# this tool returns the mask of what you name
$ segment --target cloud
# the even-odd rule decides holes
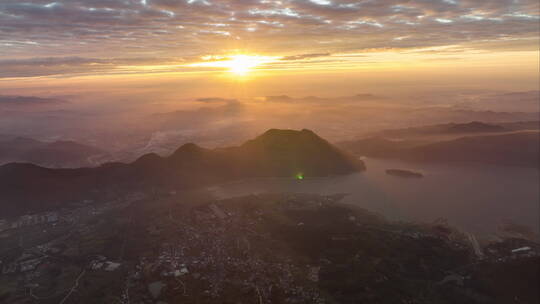
[[[266,96],[261,99],[265,101],[266,102],[290,102],[295,100],[291,97],[286,95],[280,95],[278,96]]]
[[[68,57],[43,57],[19,59],[10,59],[0,60],[0,77],[27,77],[38,76],[61,75],[68,74],[72,75],[94,73],[121,73],[126,72],[123,67],[133,67],[158,64],[160,65],[173,64],[180,64],[184,59],[172,58],[155,58],[151,57],[143,58],[99,58],[70,56]]]
[[[336,104],[344,105],[351,104],[355,104],[360,101],[361,102],[367,102],[374,101],[376,102],[385,100],[385,98],[380,96],[375,95],[370,93],[361,93],[351,96],[344,96],[328,98],[324,98],[316,96],[309,96],[297,98],[291,97],[287,95],[267,96],[260,98],[261,101],[272,103],[286,103],[299,104],[303,103]],[[369,103],[364,103],[365,106]]]
[[[268,96],[264,99],[235,101],[226,96],[201,98],[197,106],[172,106],[150,104],[146,107],[137,107],[111,111],[110,107],[116,107],[118,103],[100,95],[96,97],[106,100],[106,111],[94,103],[86,103],[80,107],[75,96],[69,104],[63,104],[60,97],[0,96],[0,130],[6,134],[13,134],[46,139],[60,136],[83,142],[88,142],[106,148],[111,148],[110,138],[115,138],[115,149],[122,147],[130,151],[142,142],[148,142],[148,149],[159,143],[173,150],[182,142],[197,142],[209,147],[224,146],[240,142],[261,133],[270,128],[312,129],[327,138],[338,141],[353,138],[361,134],[382,129],[407,127],[445,122],[468,122],[475,120],[490,122],[533,120],[538,119],[538,91],[522,92],[498,92],[482,90],[458,90],[452,88],[429,91],[422,97],[430,103],[424,103],[416,96],[409,102],[404,102],[405,95],[383,97],[377,94],[361,93],[350,96],[316,96],[298,97],[283,95]],[[524,104],[530,104],[532,113],[510,113],[516,110],[525,111]],[[4,111],[1,104],[12,105]],[[455,105],[469,102],[469,107]],[[178,85],[173,88],[176,99]],[[23,108],[11,104],[27,105]],[[138,149],[133,156],[140,156]],[[162,99],[155,96],[149,100]],[[161,113],[149,115],[157,110]],[[432,101],[441,100],[439,104]]]
[[[0,107],[13,106],[19,107],[30,106],[41,106],[46,105],[63,104],[67,102],[60,99],[50,98],[46,98],[31,96],[12,96],[0,95]]]
[[[494,111],[522,112],[540,112],[540,91],[527,91],[523,92],[514,92],[495,94],[483,95],[467,104],[472,108],[477,109],[488,109]]]
[[[271,53],[284,54],[284,60],[302,60],[330,54],[373,49],[398,48],[418,48],[473,43],[486,41],[492,44],[514,41],[525,41],[521,48],[537,48],[540,5],[537,0],[459,0],[389,0],[367,1],[337,0],[320,1],[304,0],[263,1],[249,0],[200,0],[196,1],[166,0],[1,0],[0,5],[0,56],[5,59],[0,64],[1,77],[11,77],[108,71],[116,69],[121,58],[161,58],[198,56],[215,53],[216,48],[230,53],[241,45]],[[26,60],[33,57],[50,58],[50,62],[32,67],[19,64],[17,68],[7,60]],[[72,54],[79,54],[79,59],[72,58],[68,68],[61,68],[62,60],[53,58],[67,58]],[[93,58],[91,63],[82,58]],[[303,51],[306,55],[293,55]],[[42,70],[33,73],[32,68]]]
[[[212,97],[208,98],[199,98],[195,100],[199,102],[210,103],[231,103],[238,102],[238,100],[234,99],[230,99],[215,97]]]
[[[374,95],[375,94],[367,93],[360,93],[352,97],[352,99],[355,100],[359,101],[374,100],[379,100],[384,99],[383,97]]]
[[[281,58],[281,60],[288,61],[300,60],[307,59],[315,58],[320,57],[326,57],[332,55],[329,53],[312,53],[310,54],[304,54],[288,56]]]

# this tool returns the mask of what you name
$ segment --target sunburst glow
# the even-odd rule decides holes
[[[231,72],[238,75],[244,75],[248,73],[251,69],[263,64],[265,60],[257,56],[240,55],[236,55],[229,60],[227,65],[230,71]]]
[[[260,66],[271,62],[275,60],[275,57],[265,56],[253,55],[237,54],[239,55],[234,55],[222,57],[213,57],[211,56],[202,58],[208,61],[193,64],[190,66],[208,67],[212,67],[225,68],[231,73],[238,76],[245,76],[254,69]]]

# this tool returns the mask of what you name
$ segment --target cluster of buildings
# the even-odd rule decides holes
[[[0,266],[1,274],[10,274],[18,272],[25,273],[36,269],[36,267],[40,265],[47,256],[39,253],[40,252],[25,252],[18,258],[14,261],[10,263],[3,263],[3,261],[0,261]]]
[[[0,220],[0,232],[10,229],[14,229],[29,226],[41,224],[54,223],[58,222],[59,218],[58,212],[46,212],[37,214],[20,216],[19,218],[10,221],[4,219]]]
[[[67,221],[76,222],[81,218],[99,215],[111,209],[124,207],[136,201],[148,198],[148,195],[140,191],[136,191],[127,194],[120,200],[113,200],[107,203],[101,203],[97,204],[94,200],[86,199],[72,205],[71,208],[62,208],[60,212],[47,212],[24,215],[14,219],[0,219],[0,233],[7,230],[42,224],[54,224],[62,219]]]
[[[506,239],[506,240],[488,245],[485,249],[485,255],[488,260],[499,263],[519,259],[528,258],[532,258],[540,256],[540,245],[536,242],[530,241],[523,239]]]
[[[94,259],[90,262],[89,267],[92,270],[96,270],[113,271],[117,270],[122,264],[118,262],[109,261],[106,257],[99,255]]]
[[[0,239],[17,239],[18,241],[14,248],[22,249],[22,254],[15,258],[5,258],[0,256],[0,274],[7,275],[20,273],[25,274],[25,277],[33,277],[30,274],[38,275],[38,268],[52,255],[54,255],[60,251],[55,244],[60,243],[66,239],[79,227],[84,228],[87,220],[111,210],[124,207],[137,200],[145,197],[140,193],[135,193],[120,201],[111,201],[107,203],[96,204],[91,200],[86,200],[82,201],[71,208],[63,208],[58,211],[45,212],[41,213],[24,215],[13,219],[0,219]],[[110,261],[101,261],[98,263],[91,263],[90,268],[95,270],[100,269],[111,271],[116,270],[121,264]],[[39,225],[46,225],[50,228],[54,227],[55,233],[49,234],[53,229],[38,230],[34,229],[26,231],[18,230],[22,228],[38,226]],[[40,244],[31,244],[39,240],[48,240]],[[57,233],[62,233],[59,237]]]
[[[214,203],[193,210],[189,220],[175,221],[177,239],[173,242],[162,244],[159,255],[154,258],[143,258],[137,267],[138,271],[136,276],[148,283],[146,287],[157,301],[165,287],[171,288],[181,286],[188,294],[191,285],[202,289],[202,294],[214,299],[222,298],[231,293],[230,284],[234,281],[236,291],[242,290],[246,293],[254,293],[260,303],[272,303],[271,299],[277,293],[282,293],[290,303],[324,303],[316,287],[319,277],[320,267],[313,265],[300,265],[281,253],[264,252],[264,248],[252,243],[273,242],[266,234],[257,233],[257,218],[243,216],[239,210],[232,210]],[[149,232],[156,234],[158,230],[153,226]]]
[[[85,271],[94,271],[94,275],[113,276],[127,274],[126,285],[132,288],[132,301],[142,291],[145,303],[171,299],[171,294],[176,297],[204,296],[210,299],[206,303],[235,299],[244,303],[304,303],[325,304],[324,296],[320,294],[318,284],[326,278],[320,267],[333,262],[322,258],[318,261],[299,259],[290,251],[280,251],[280,241],[272,237],[265,217],[270,212],[262,207],[247,211],[237,205],[217,202],[189,207],[177,218],[170,209],[167,216],[160,215],[153,219],[145,218],[144,223],[147,234],[139,237],[155,240],[156,250],[145,248],[145,252],[153,252],[135,260],[123,260],[122,255],[108,255],[104,251],[97,255],[80,255],[85,258],[94,257],[84,267]],[[0,232],[4,230],[41,224],[52,224],[63,234],[51,241],[25,249],[22,255],[3,264],[0,260],[0,275],[21,274],[25,276],[27,283],[33,283],[32,274],[37,275],[49,262],[46,258],[57,256],[56,247],[71,237],[74,230],[93,229],[88,220],[114,209],[125,207],[135,200],[145,197],[141,194],[135,194],[128,199],[98,205],[90,201],[84,202],[75,208],[24,216],[11,220],[0,220]],[[514,241],[489,247],[481,246],[472,235],[463,234],[446,227],[446,223],[438,222],[420,229],[415,225],[394,225],[390,227],[366,224],[361,214],[343,214],[343,220],[350,224],[382,232],[386,238],[404,238],[415,240],[438,238],[455,247],[467,246],[475,253],[497,261],[536,256],[540,255],[540,245],[523,241]],[[291,194],[279,206],[280,210],[296,214],[309,213],[336,201],[339,197],[308,198]],[[436,284],[463,286],[468,279],[465,275],[457,272],[449,274]],[[355,239],[355,230],[332,234],[329,240],[339,242]],[[299,220],[295,219],[291,225],[301,231],[312,224],[307,216]],[[123,303],[130,303],[130,294],[127,287]],[[56,225],[61,220],[63,224]]]

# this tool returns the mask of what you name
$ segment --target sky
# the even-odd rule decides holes
[[[248,55],[254,57],[256,67],[269,71],[343,70],[408,68],[413,70],[438,66],[448,66],[448,62],[479,68],[508,66],[516,70],[524,66],[538,64],[539,4],[536,0],[288,0],[278,1],[256,0],[1,0],[0,8],[0,77],[4,79],[43,76],[68,77],[93,75],[159,73],[191,73],[222,70],[225,66],[208,62],[225,61],[236,55]]]

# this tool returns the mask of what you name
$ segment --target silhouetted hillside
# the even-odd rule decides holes
[[[417,147],[402,151],[400,158],[426,161],[463,162],[472,162],[533,167],[538,167],[539,163],[539,147],[540,141],[539,132],[529,131],[497,135],[477,136],[470,136],[448,141],[444,141]]]
[[[418,141],[406,140],[390,140],[383,138],[370,138],[341,144],[339,145],[345,149],[360,156],[364,156],[421,161],[456,162],[472,162],[505,165],[510,165],[532,167],[539,167],[539,153],[540,139],[538,131],[523,131],[495,135],[468,136],[450,140],[444,140],[422,143]]]
[[[498,125],[488,124],[476,121],[471,122],[463,124],[453,124],[449,125],[445,131],[449,133],[470,133],[491,132],[501,132],[506,131],[504,127]]]
[[[462,135],[474,133],[493,133],[524,130],[538,129],[538,122],[528,122],[506,123],[493,124],[476,121],[474,121],[467,123],[454,123],[431,125],[399,129],[392,129],[384,130],[373,135],[391,138],[408,138],[428,136],[459,135]]]
[[[185,144],[168,157],[163,158],[155,154],[146,154],[130,164],[111,163],[95,168],[67,169],[50,169],[28,164],[10,164],[0,167],[0,201],[6,216],[57,207],[70,202],[98,199],[114,199],[122,193],[137,191],[172,190],[250,177],[288,177],[293,178],[298,175],[307,177],[349,173],[365,169],[363,162],[340,151],[311,131],[270,130],[262,135],[238,147],[211,150],[202,148],[194,144]]]
[[[322,176],[334,174],[342,174],[351,172],[351,168],[358,169],[364,169],[363,164],[345,154],[309,130],[296,131],[290,130],[280,130],[272,129],[260,136],[247,142],[238,148],[229,149],[226,153],[231,153],[232,157],[246,170],[245,174],[259,176],[293,176],[300,173],[306,176]]]
[[[511,122],[498,124],[500,125],[506,129],[515,131],[522,130],[539,130],[540,128],[540,121],[525,121],[521,122]]]

